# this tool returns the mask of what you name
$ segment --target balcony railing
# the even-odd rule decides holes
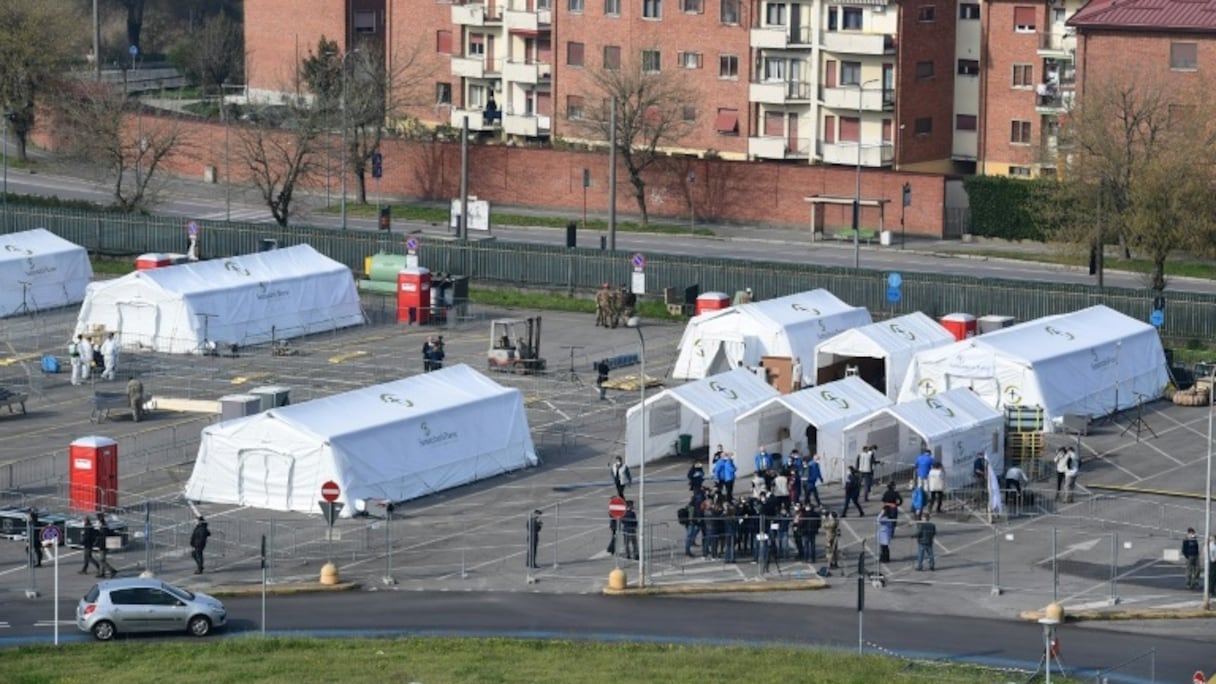
[[[551,78],[552,67],[549,63],[532,60],[508,60],[503,67],[503,79],[509,82],[536,84]]]
[[[860,94],[857,86],[850,85],[831,87],[821,86],[819,96],[825,107],[857,111],[859,108],[864,111],[888,111],[894,109],[895,99],[895,89],[876,89],[868,88],[861,90]]]
[[[758,80],[751,83],[749,89],[749,99],[755,102],[771,104],[784,104],[788,102],[807,101],[811,98],[810,84],[802,81]]]
[[[830,143],[819,141],[817,145],[819,149],[819,154],[824,163],[847,165],[856,165],[858,161],[859,150],[858,143],[853,141]],[[889,165],[893,160],[894,147],[892,143],[870,144],[862,142],[860,149],[860,165],[867,167],[878,167]]]
[[[551,127],[551,117],[546,115],[528,114],[516,114],[509,111],[504,116],[502,121],[503,131],[508,134],[532,137],[549,134]]]
[[[887,54],[892,54],[896,51],[897,41],[893,34],[865,33],[857,31],[821,31],[820,36],[820,42],[825,50],[838,53],[880,55]]]
[[[761,159],[809,159],[812,147],[810,138],[790,138],[786,136],[756,136],[749,138],[748,147],[749,155]]]
[[[1047,85],[1049,86],[1036,88],[1035,101],[1036,109],[1041,113],[1049,113],[1070,110],[1074,104],[1075,92],[1072,88],[1062,88],[1057,86]]]
[[[813,34],[809,26],[757,26],[751,28],[750,39],[752,47],[778,49],[787,48],[812,47]]]
[[[479,2],[467,2],[463,3],[457,2],[452,5],[451,17],[453,23],[460,25],[483,26],[489,24],[495,24],[502,21],[503,7],[497,2],[489,5]]]
[[[1050,53],[1070,56],[1075,52],[1076,46],[1076,37],[1074,32],[1069,31],[1038,32],[1038,51],[1041,53]]]

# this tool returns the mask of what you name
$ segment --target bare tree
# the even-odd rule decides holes
[[[280,226],[288,226],[294,193],[299,184],[308,180],[321,168],[320,139],[324,132],[325,118],[309,106],[291,105],[283,109],[285,117],[280,125],[275,124],[278,115],[241,128],[238,134],[238,162],[246,168],[252,181]]]
[[[579,112],[567,109],[566,117],[600,141],[609,142],[612,126],[610,112],[613,99],[617,104],[616,129],[617,153],[629,176],[643,224],[648,223],[645,172],[663,156],[663,148],[675,146],[692,132],[696,122],[696,95],[679,69],[661,70],[658,50],[644,50],[635,61],[621,64],[619,68],[601,68],[590,71],[594,94],[586,97]]]
[[[181,42],[171,55],[172,61],[194,82],[200,85],[205,93],[219,93],[225,82],[240,82],[243,78],[242,67],[244,54],[242,25],[225,14],[219,13],[206,18],[199,30]]]
[[[83,54],[83,16],[58,3],[34,2],[27,0],[0,0],[0,106],[10,122],[8,126],[16,140],[18,157],[23,161],[28,160],[27,149],[29,135],[35,124],[35,101],[67,66],[78,49]]]
[[[116,0],[126,10],[126,29],[128,44],[130,46],[140,47],[144,18],[144,12],[146,0]]]
[[[103,174],[113,182],[112,194],[115,207],[125,211],[145,211],[154,201],[156,174],[164,160],[184,146],[185,137],[176,118],[162,114],[145,116],[137,101],[131,100],[119,90],[109,85],[92,83],[61,83],[61,96],[56,100],[67,139],[67,151],[88,163],[100,163]]]

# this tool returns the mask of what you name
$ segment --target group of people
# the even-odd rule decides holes
[[[1201,552],[1200,543],[1193,528],[1188,528],[1182,543],[1181,552],[1186,562],[1186,588],[1191,589],[1200,589],[1202,585]],[[1208,583],[1208,595],[1216,594],[1216,534],[1207,541],[1205,554],[1207,563]]]
[[[82,519],[81,544],[84,560],[83,566],[78,574],[88,574],[90,566],[96,567],[98,578],[108,577],[113,578],[118,572],[108,561],[109,548],[106,540],[113,535],[104,513],[97,513],[95,521],[88,515]],[[37,511],[31,508],[27,514],[30,538],[26,541],[30,567],[41,567],[45,558],[45,552],[40,539],[43,526],[39,519]]]
[[[445,357],[444,343],[443,336],[428,336],[422,348],[423,362],[424,373],[442,369]]]
[[[634,315],[637,300],[637,296],[622,283],[616,291],[612,290],[610,284],[605,281],[596,293],[596,326],[616,328]]]
[[[92,340],[83,334],[78,334],[69,342],[68,352],[71,369],[71,384],[80,385],[91,380],[95,367],[103,380],[113,380],[117,371],[119,346],[114,333],[110,331],[99,347],[95,347]]]
[[[1065,502],[1072,502],[1080,466],[1080,461],[1074,448],[1069,446],[1057,449],[1054,459],[1056,474],[1056,499],[1060,501],[1062,494]]]

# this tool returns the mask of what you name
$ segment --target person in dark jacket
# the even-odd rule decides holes
[[[204,552],[210,532],[206,521],[203,516],[199,516],[196,524],[190,538],[191,552],[192,557],[196,564],[196,570],[194,574],[202,574],[204,571]]]
[[[94,557],[93,551],[97,544],[98,533],[91,520],[88,516],[85,516],[82,524],[82,549],[84,560],[83,566],[78,574],[88,574],[90,565],[94,565],[100,573],[101,567]]]
[[[861,479],[855,467],[850,464],[845,480],[845,502],[840,517],[847,517],[848,508],[850,503],[854,504],[859,514],[864,517],[865,514],[860,505],[859,500],[861,492]]]
[[[539,538],[543,523],[541,519],[542,511],[536,508],[527,521],[528,545],[528,555],[527,562],[529,568],[539,568],[538,559],[538,550]]]
[[[42,525],[39,521],[37,513],[32,507],[28,512],[27,518],[28,528],[27,548],[29,557],[29,565],[32,567],[41,567],[44,556],[44,552],[41,543],[40,537]]]
[[[107,538],[111,535],[111,531],[105,518],[104,514],[99,513],[97,516],[97,536],[95,542],[95,546],[98,551],[98,570],[97,577],[102,578],[108,574],[111,578],[116,577],[116,569],[108,563],[108,551]]]
[[[1199,560],[1200,552],[1198,540],[1194,528],[1187,528],[1187,534],[1182,543],[1181,552],[1186,562],[1186,589],[1199,589],[1201,584],[1201,573]]]

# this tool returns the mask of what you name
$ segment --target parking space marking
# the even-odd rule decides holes
[[[331,364],[339,364],[352,359],[367,356],[370,354],[366,351],[360,350],[356,350],[329,357],[328,362]]]

